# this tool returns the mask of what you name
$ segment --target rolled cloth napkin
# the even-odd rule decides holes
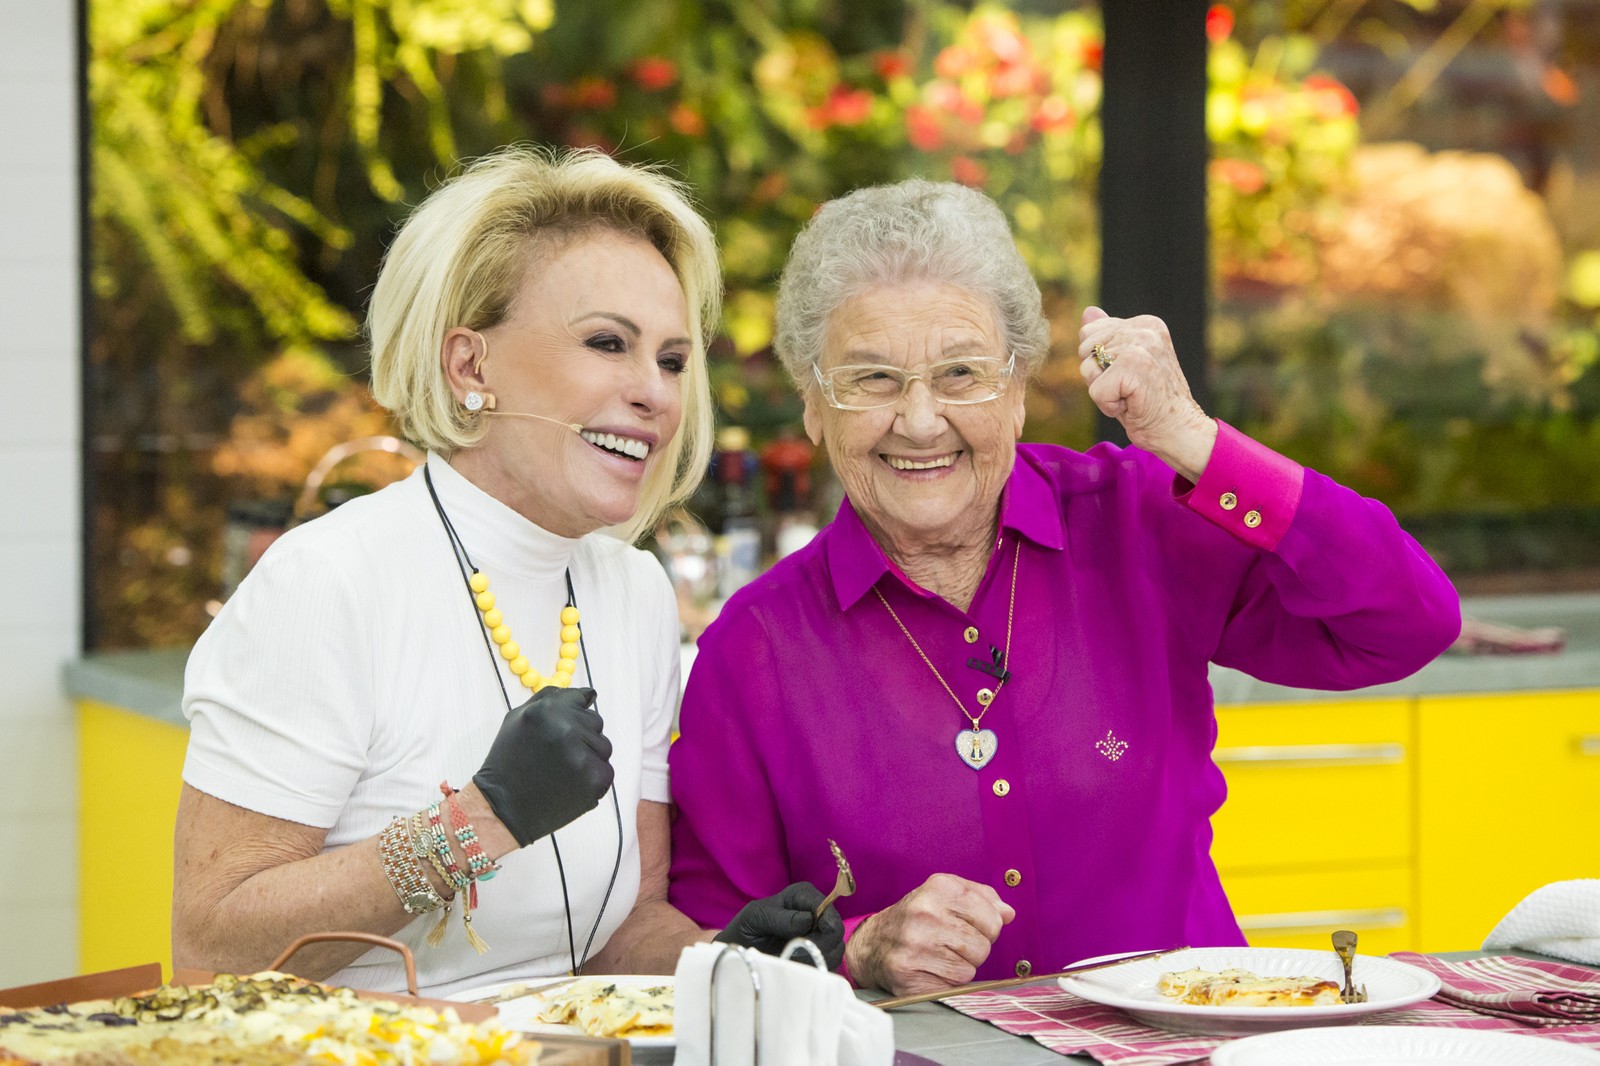
[[[1506,955],[1485,956],[1466,960],[1448,960],[1407,952],[1394,952],[1390,958],[1430,971],[1440,978],[1442,989],[1433,997],[1437,1002],[1528,1025],[1555,1028],[1573,1027],[1586,1033],[1600,1032],[1600,973],[1586,967]]]
[[[1493,929],[1483,943],[1483,950],[1522,950],[1600,967],[1600,879],[1578,879],[1551,883],[1535,890],[1515,906]]]
[[[718,961],[727,952],[719,968],[716,992],[717,1063],[753,1062],[754,1042],[753,1023],[759,1022],[761,1066],[890,1066],[895,1058],[891,1016],[856,999],[846,979],[813,966],[718,943],[700,943],[683,949],[676,970],[676,1063],[680,1066],[710,1066],[711,975]],[[751,976],[751,967],[759,984],[759,1021]]]

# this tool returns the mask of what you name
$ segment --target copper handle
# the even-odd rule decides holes
[[[278,972],[287,961],[303,947],[317,942],[358,942],[391,949],[401,955],[405,970],[407,991],[414,998],[420,998],[417,983],[414,957],[408,946],[396,940],[370,933],[349,931],[345,932],[327,932],[307,934],[295,939],[267,968]]]

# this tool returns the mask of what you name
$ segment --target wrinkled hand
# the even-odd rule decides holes
[[[987,957],[1003,926],[1015,918],[1015,910],[1000,899],[993,888],[949,874],[935,874],[897,903],[863,922],[848,941],[846,955],[851,976],[859,985],[881,987],[898,996],[937,990],[969,982]]]
[[[800,882],[789,886],[776,895],[751,902],[739,911],[723,930],[713,940],[752,947],[763,953],[777,955],[792,938],[803,937],[811,940],[823,954],[830,970],[836,970],[844,957],[844,927],[842,918],[832,905],[825,911],[817,929],[812,932],[813,910],[826,896],[809,882]]]
[[[506,716],[485,761],[473,779],[494,813],[522,847],[558,829],[593,809],[611,786],[615,773],[609,762],[613,747],[602,731],[603,721],[594,707],[594,689],[549,687],[542,689]]]
[[[1209,459],[1216,436],[1216,425],[1196,403],[1182,371],[1165,322],[1151,315],[1125,319],[1112,318],[1095,306],[1084,310],[1079,345],[1080,371],[1099,410],[1121,423],[1131,444],[1155,455],[1192,482],[1197,482]],[[1102,370],[1093,357],[1093,347],[1101,344],[1112,365]]]

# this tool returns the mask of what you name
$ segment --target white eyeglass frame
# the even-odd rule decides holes
[[[884,364],[852,364],[831,368],[830,374],[849,369],[870,369],[887,371],[900,377],[903,385],[895,397],[885,402],[863,405],[843,404],[835,398],[832,382],[821,373],[819,364],[813,363],[814,377],[828,405],[840,410],[851,411],[879,410],[897,405],[904,398],[913,381],[924,381],[933,400],[939,404],[964,406],[990,402],[1005,395],[1015,371],[1015,352],[1010,352],[1000,372],[1000,385],[995,394],[974,399],[945,399],[932,390],[932,374],[935,369],[950,363],[975,361],[967,357],[956,357],[939,361],[916,373],[912,373]]]

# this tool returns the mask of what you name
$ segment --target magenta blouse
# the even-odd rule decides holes
[[[938,871],[990,885],[1016,910],[977,977],[1012,976],[1023,962],[1040,973],[1098,953],[1244,942],[1210,856],[1210,817],[1225,800],[1225,779],[1210,757],[1217,732],[1207,668],[1211,661],[1281,685],[1341,690],[1397,680],[1427,664],[1459,634],[1459,603],[1451,583],[1384,507],[1282,457],[1221,423],[1217,445],[1199,484],[1192,486],[1147,452],[1101,444],[1085,455],[1057,446],[1022,444],[1000,503],[999,545],[967,612],[912,584],[887,558],[848,502],[813,542],[737,593],[701,638],[669,760],[674,804],[670,901],[699,923],[720,927],[745,903],[806,879],[826,890],[835,880],[827,839],[835,839],[851,863],[859,890],[838,905],[848,922],[890,906]],[[877,588],[971,713],[1005,642],[1014,562],[1017,568],[1008,679],[981,722],[997,736],[995,755],[977,771],[957,757],[956,736],[970,724],[872,591]]]

